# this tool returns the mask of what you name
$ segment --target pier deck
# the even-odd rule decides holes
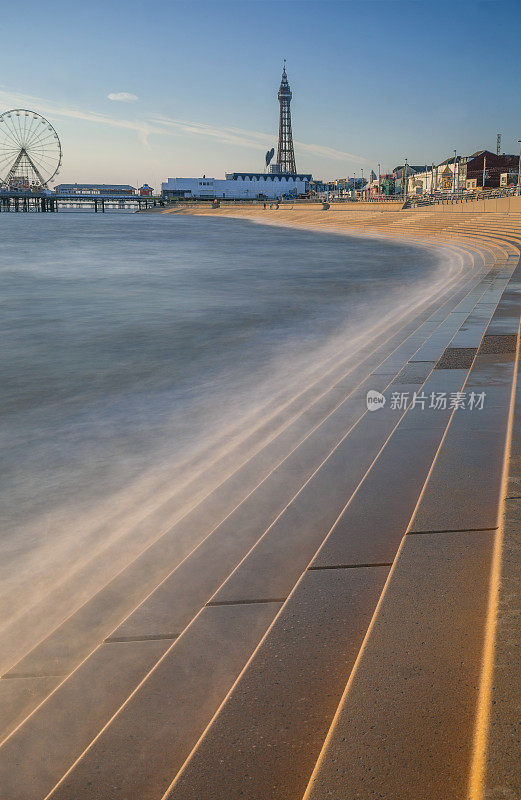
[[[103,213],[107,210],[122,209],[132,209],[138,211],[145,211],[162,206],[163,202],[162,198],[136,195],[112,195],[65,193],[55,194],[50,192],[46,193],[36,193],[0,190],[0,212],[25,213],[29,212],[38,213],[44,212],[55,213],[61,209],[80,209]]]
[[[383,235],[450,248],[460,259],[450,278],[429,297],[412,298],[407,313],[381,323],[353,354],[343,353],[320,368],[305,393],[269,409],[262,426],[213,465],[216,487],[172,527],[135,555],[125,568],[20,659],[0,679],[0,782],[5,800],[240,800],[341,800],[381,798],[388,800],[463,800],[486,797],[500,785],[510,798],[521,795],[512,735],[518,724],[519,671],[514,668],[512,637],[518,630],[520,453],[519,392],[516,388],[521,308],[521,214],[358,211],[303,209],[269,211],[223,207],[212,212],[333,231]],[[393,407],[391,395],[486,393],[482,410]],[[382,410],[367,412],[365,394],[372,388],[388,398]]]

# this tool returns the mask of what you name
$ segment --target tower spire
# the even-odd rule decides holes
[[[280,106],[279,125],[279,134],[277,158],[277,163],[280,167],[280,172],[295,174],[296,168],[292,134],[290,104],[292,95],[286,72],[286,59],[284,59],[282,75],[278,96]]]

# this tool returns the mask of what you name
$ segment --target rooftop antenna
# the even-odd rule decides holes
[[[497,134],[496,151],[496,153],[499,157],[501,150],[501,144],[502,134],[500,133]]]

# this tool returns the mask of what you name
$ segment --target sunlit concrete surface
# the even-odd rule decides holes
[[[10,665],[0,680],[0,783],[2,800],[240,800],[355,800],[471,800],[519,797],[519,643],[519,546],[520,448],[514,408],[521,306],[519,259],[521,216],[518,198],[509,198],[509,208],[414,211],[305,207],[228,206],[179,210],[365,236],[391,237],[449,251],[458,266],[426,297],[412,297],[401,315],[382,322],[352,355],[321,365],[305,393],[269,410],[250,450],[242,438],[233,445],[241,455],[239,468],[229,470],[233,452],[223,451],[212,468],[224,478],[177,523],[165,531],[54,630]],[[366,407],[367,390],[390,394],[485,392],[489,401],[477,411],[386,406],[372,413]]]

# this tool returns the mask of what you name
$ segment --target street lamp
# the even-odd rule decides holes
[[[517,191],[518,196],[520,193],[520,187],[521,167],[521,140],[518,140],[518,143],[520,143],[520,154],[518,164],[518,172]]]
[[[405,158],[404,168],[403,183],[403,194],[404,202],[407,196],[407,183],[408,167],[407,158]]]
[[[453,196],[455,194],[456,180],[456,154],[457,152],[455,148],[454,153],[454,166],[453,181],[452,192]]]
[[[381,187],[380,189],[381,175],[381,166],[379,162],[378,164],[378,199],[380,199]]]

